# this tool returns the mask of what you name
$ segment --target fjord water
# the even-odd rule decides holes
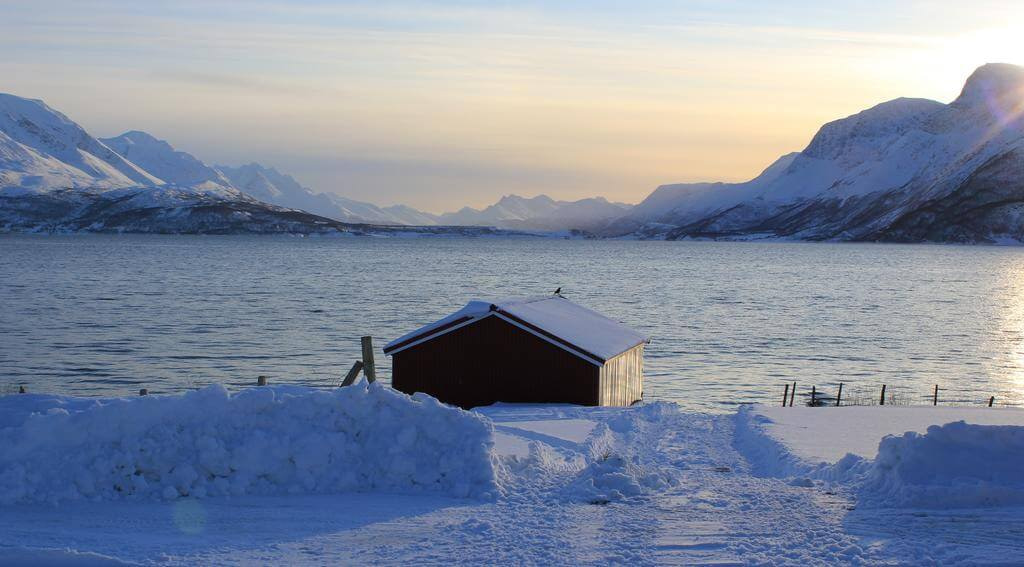
[[[0,388],[9,393],[23,383],[30,391],[84,395],[129,395],[144,387],[155,393],[175,392],[215,382],[234,387],[252,385],[260,374],[274,382],[334,386],[359,354],[359,336],[372,334],[377,342],[378,373],[386,379],[390,366],[378,349],[387,341],[461,307],[468,299],[547,294],[561,285],[567,297],[648,334],[645,399],[677,401],[691,408],[723,410],[738,402],[779,400],[787,380],[832,391],[842,381],[849,395],[875,391],[883,382],[901,394],[903,402],[926,403],[935,384],[941,384],[940,400],[982,404],[993,394],[999,403],[1024,403],[1024,249],[1007,247],[796,243],[643,242],[542,239],[428,238],[424,239],[148,236],[0,236]]]

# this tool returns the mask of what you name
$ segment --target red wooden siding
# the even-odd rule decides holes
[[[467,408],[501,401],[516,403],[568,403],[584,405],[597,405],[601,403],[599,388],[601,368],[497,317],[486,317],[478,321],[393,354],[392,386],[403,393],[424,392],[444,402]]]

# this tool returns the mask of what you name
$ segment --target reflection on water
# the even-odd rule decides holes
[[[979,403],[994,394],[999,402],[1024,403],[1024,248],[780,243],[699,243],[478,239],[310,239],[306,238],[106,236],[50,237],[0,236],[0,387],[24,382],[30,390],[85,394],[129,394],[145,386],[153,393],[176,391],[215,382],[242,387],[267,374],[273,382],[335,384],[359,354],[359,336],[370,333],[382,343],[454,310],[470,298],[545,294],[562,285],[568,297],[652,335],[647,360],[647,398],[671,399],[692,407],[725,409],[734,402],[778,399],[786,380],[828,389],[841,380],[852,390],[887,383],[924,402],[936,382],[943,387],[942,399]],[[389,375],[387,359],[377,361],[380,375]]]

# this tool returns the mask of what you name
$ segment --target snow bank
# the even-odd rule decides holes
[[[656,452],[644,451],[642,446],[664,428],[667,420],[678,415],[678,405],[660,402],[614,413],[608,420],[598,425],[587,440],[586,466],[578,472],[564,491],[565,495],[574,500],[592,502],[602,502],[615,501],[663,491],[677,483],[677,471],[671,465],[660,460]]]
[[[871,507],[957,508],[1024,505],[1024,427],[974,425],[961,422],[929,427],[925,435],[909,432],[901,436],[888,436],[881,441],[877,457],[861,485],[858,497],[858,505]]]
[[[524,457],[512,454],[500,457],[502,491],[512,500],[527,498],[598,504],[636,499],[668,488],[678,483],[678,469],[665,461],[655,448],[648,446],[650,438],[668,427],[669,420],[678,416],[678,405],[665,403],[656,403],[630,408],[616,408],[609,412],[600,412],[608,417],[597,423],[582,443],[569,443],[575,447],[554,447],[539,441],[528,442],[528,455]],[[553,434],[562,428],[569,429],[559,435],[572,438],[580,429],[582,419],[556,419],[547,430]],[[594,415],[601,411],[596,408],[578,408],[565,411],[573,415]]]
[[[784,444],[795,455],[805,461],[835,463],[849,452],[869,460],[876,456],[880,440],[887,435],[901,435],[909,430],[924,434],[930,426],[962,421],[982,425],[1024,425],[1024,409],[1008,407],[999,408],[951,406],[890,406],[790,407],[759,405],[751,409],[753,414],[769,418],[761,425],[767,435]]]
[[[34,412],[17,424],[2,423],[0,431],[0,504],[81,499],[100,500],[127,498],[167,499],[248,494],[316,493],[354,491],[429,492],[461,497],[485,497],[496,493],[495,474],[491,450],[493,428],[486,418],[440,404],[426,395],[409,397],[377,384],[328,390],[284,386],[255,388],[230,395],[223,387],[213,386],[181,395],[83,401],[70,398],[24,396]],[[8,396],[0,406],[16,405],[21,396]]]
[[[791,439],[780,439],[773,435],[775,422],[773,419],[761,414],[762,408],[742,405],[735,416],[733,445],[746,459],[750,465],[752,474],[763,477],[787,478],[798,477],[795,481],[805,486],[812,479],[838,482],[850,480],[861,474],[869,462],[856,454],[846,453],[834,463],[804,455],[794,449]],[[817,408],[811,408],[821,414],[832,410]]]
[[[81,552],[70,549],[53,549],[9,548],[0,547],[0,563],[7,565],[20,565],[38,567],[123,567],[131,564],[109,556],[88,552]]]

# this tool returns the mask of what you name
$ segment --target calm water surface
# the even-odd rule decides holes
[[[275,383],[335,384],[358,356],[360,335],[377,337],[379,374],[389,376],[389,364],[378,349],[387,341],[457,309],[469,299],[544,294],[562,285],[567,297],[648,333],[646,398],[672,400],[694,408],[722,410],[737,402],[779,400],[786,380],[830,390],[843,381],[847,395],[869,397],[884,382],[904,400],[922,404],[936,383],[942,385],[942,401],[1024,403],[1024,248],[831,244],[590,241],[437,238],[425,239],[139,236],[0,236],[0,389],[8,392],[23,383],[32,391],[91,395],[130,394],[145,386],[155,393],[172,392],[215,382],[242,387],[264,373]]]

